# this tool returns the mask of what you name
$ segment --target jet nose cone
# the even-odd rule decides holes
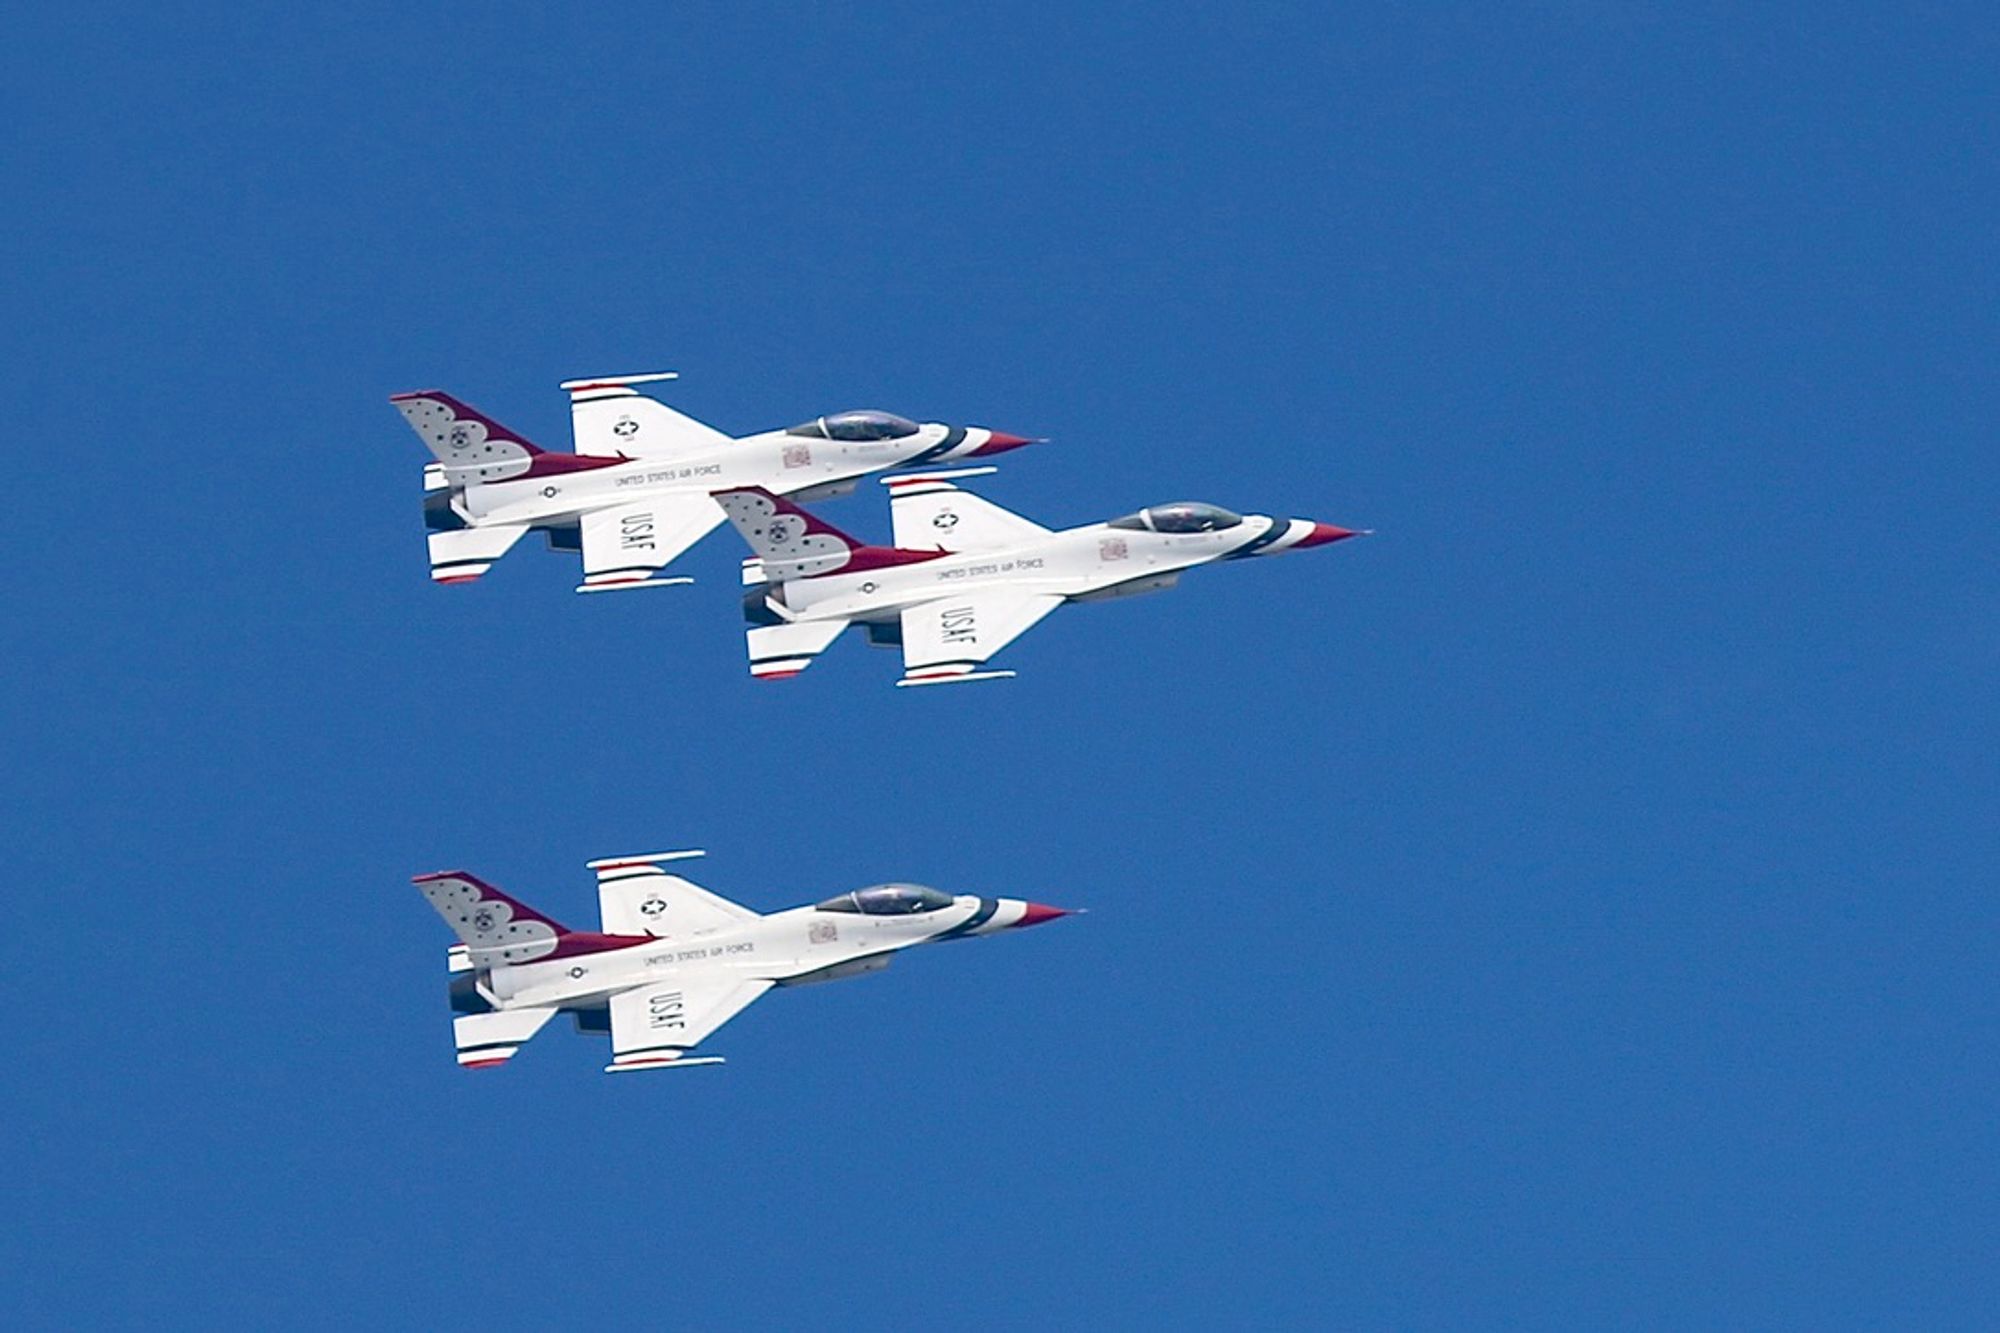
[[[1056,919],[1071,914],[1071,910],[1028,901],[1025,906],[1022,918],[1015,924],[1017,928],[1031,926]]]
[[[1294,543],[1297,548],[1315,547],[1366,534],[1362,531],[1349,529],[1331,524],[1315,522],[1312,527],[1312,531]]]
[[[985,432],[987,439],[969,452],[969,456],[985,456],[997,454],[1028,445],[1047,442],[1005,432],[989,430]]]

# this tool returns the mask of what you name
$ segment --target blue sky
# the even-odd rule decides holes
[[[81,5],[16,17],[0,67],[5,381],[15,479],[5,537],[3,945],[12,1004],[0,1096],[12,1148],[0,1307],[7,1324],[682,1325],[1991,1326],[1995,1312],[1995,593],[1995,27],[1984,9],[1550,3],[1477,18],[1451,8],[930,6],[349,7],[316,14]],[[435,385],[559,447],[567,376],[677,368],[674,404],[739,434],[862,404],[1055,439],[1005,459],[987,494],[1055,524],[1184,496],[1379,529],[1369,541],[1192,575],[1174,595],[1064,612],[1011,650],[1006,685],[897,692],[891,660],[846,643],[785,686],[746,677],[727,532],[693,553],[694,588],[577,599],[573,563],[525,547],[470,589],[428,585],[418,516],[420,449],[385,397]],[[699,879],[763,909],[890,877],[1092,908],[1049,929],[907,956],[878,978],[772,996],[717,1037],[726,1068],[609,1081],[600,1044],[553,1028],[497,1074],[453,1067],[442,987],[443,930],[407,877],[462,864],[563,919],[590,919],[589,858],[687,844],[711,849]],[[825,508],[841,527],[886,537],[886,506],[868,494]]]

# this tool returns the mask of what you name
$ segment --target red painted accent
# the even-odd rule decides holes
[[[475,581],[481,576],[477,575],[456,575],[440,578],[435,578],[434,582],[441,584],[461,584]]]
[[[1026,904],[1023,916],[1019,922],[1015,923],[1017,928],[1031,926],[1062,917],[1070,914],[1069,910],[1031,902]]]
[[[512,910],[513,919],[539,922],[548,926],[560,936],[570,933],[564,926],[507,894],[491,884],[464,870],[447,870],[414,876],[411,883],[420,885],[438,879],[460,879],[471,885],[478,891],[481,898],[506,903]]]
[[[776,680],[789,679],[800,675],[803,669],[776,672],[753,673],[753,678],[761,680]]]
[[[581,955],[615,950],[641,945],[657,945],[658,939],[652,936],[611,935],[592,932],[565,932],[558,937],[556,950],[531,961],[538,963]]]
[[[1359,535],[1357,531],[1330,524],[1315,522],[1311,532],[1294,544],[1294,549],[1306,548],[1327,544]]]
[[[632,460],[622,455],[608,456],[589,456],[541,452],[533,455],[530,468],[526,471],[494,484],[508,484],[553,475],[592,470],[618,465]]]
[[[481,422],[487,429],[489,440],[515,443],[532,456],[539,456],[544,452],[530,441],[452,395],[438,390],[425,390],[391,395],[390,401],[399,402],[422,399],[434,400],[444,405],[457,419]]]
[[[966,456],[973,457],[996,454],[1042,441],[998,431],[989,431],[989,439]]]
[[[862,545],[853,548],[848,562],[824,575],[815,575],[806,577],[828,577],[866,571],[872,569],[905,565],[938,559],[950,553],[942,551],[914,551],[901,548]]]
[[[502,1057],[497,1059],[462,1062],[460,1068],[473,1069],[495,1067],[505,1064],[510,1057]]]
[[[758,496],[770,503],[775,512],[796,516],[804,520],[806,533],[832,537],[848,549],[849,558],[837,567],[820,574],[801,577],[832,577],[882,568],[934,560],[949,553],[941,551],[912,551],[899,548],[872,546],[852,537],[786,498],[778,496],[764,488],[755,486],[724,489],[710,493],[719,500],[724,496],[746,494]]]

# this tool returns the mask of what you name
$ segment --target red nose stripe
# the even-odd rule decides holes
[[[1001,431],[990,431],[988,440],[973,450],[969,456],[982,456],[1001,452],[1032,444],[1038,441]]]
[[[1016,928],[1030,926],[1055,919],[1069,914],[1068,910],[1031,902],[1026,904],[1022,918],[1016,923]]]
[[[1312,531],[1297,542],[1295,547],[1304,548],[1327,544],[1359,535],[1356,531],[1325,523],[1314,523]]]

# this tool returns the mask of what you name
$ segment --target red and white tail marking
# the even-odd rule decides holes
[[[392,402],[442,465],[446,480],[453,485],[506,480],[527,472],[542,449],[471,406],[442,391],[428,390],[392,395]]]
[[[936,559],[941,552],[870,546],[836,528],[791,501],[757,486],[715,492],[714,498],[760,561],[766,578],[773,581],[857,572]]]

